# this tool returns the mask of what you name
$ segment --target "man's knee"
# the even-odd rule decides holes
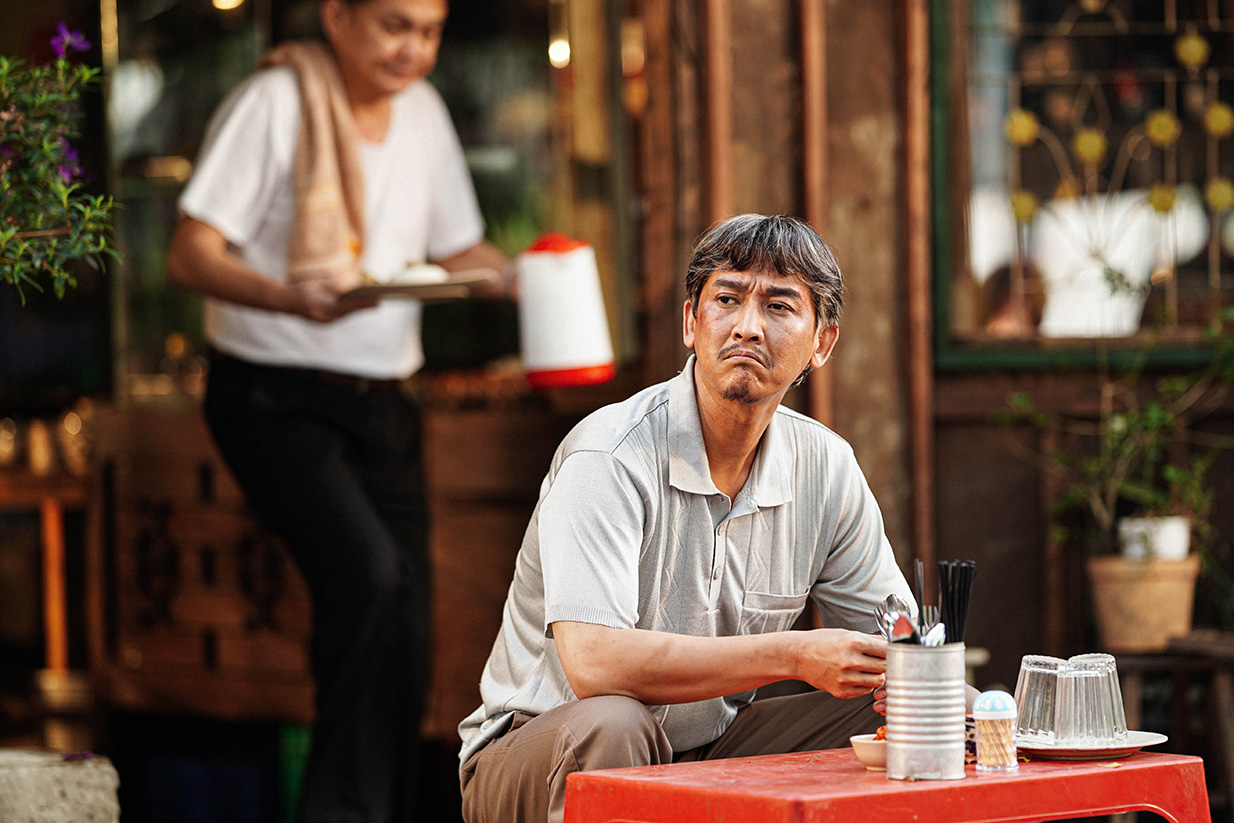
[[[491,743],[463,767],[463,818],[470,823],[517,820],[560,820],[564,806],[565,780],[570,773],[606,768],[656,764],[670,761],[672,753],[665,733],[645,706],[634,699],[618,696],[602,696],[569,703],[517,724],[504,736]]]
[[[564,724],[571,739],[567,744],[573,748],[580,770],[636,765],[650,765],[671,759],[671,749],[662,728],[644,704],[632,698],[614,695],[580,699]]]

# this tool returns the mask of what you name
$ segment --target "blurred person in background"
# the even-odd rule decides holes
[[[257,73],[233,91],[213,118],[191,181],[179,201],[181,215],[166,261],[170,281],[206,295],[205,334],[212,349],[204,412],[217,444],[257,514],[284,540],[308,585],[314,606],[310,658],[316,686],[315,721],[296,819],[302,823],[388,823],[415,819],[420,778],[420,727],[428,683],[431,632],[430,573],[419,410],[397,387],[423,364],[418,302],[356,300],[343,294],[365,282],[387,282],[412,263],[434,262],[451,271],[485,268],[507,273],[510,261],[483,239],[484,227],[460,144],[443,101],[425,79],[435,63],[448,11],[446,0],[324,0],[319,13],[326,42],[291,42],[272,50]]]

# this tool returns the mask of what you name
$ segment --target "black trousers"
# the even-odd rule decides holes
[[[420,769],[420,725],[428,682],[431,613],[427,515],[421,455],[421,427],[418,409],[391,384],[369,384],[309,370],[267,367],[216,354],[209,371],[204,413],[218,446],[256,513],[286,543],[310,590],[313,609],[311,665],[316,687],[316,714],[297,818],[300,823],[390,823],[414,820]]]

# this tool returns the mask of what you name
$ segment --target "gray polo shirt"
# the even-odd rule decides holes
[[[912,598],[884,533],[882,515],[846,441],[816,421],[781,406],[769,424],[745,487],[731,502],[711,481],[696,404],[692,355],[681,375],[587,416],[563,441],[553,459],[520,550],[499,633],[481,679],[482,705],[460,724],[462,762],[507,729],[515,711],[538,715],[575,698],[556,654],[550,624],[562,620],[708,637],[786,631],[813,598],[826,626],[874,632],[874,606],[892,592]],[[751,691],[693,703],[651,707],[675,751],[685,751],[716,739],[755,693]]]

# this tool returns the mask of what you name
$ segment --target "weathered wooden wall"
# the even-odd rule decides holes
[[[897,64],[897,4],[829,2],[807,10],[796,0],[737,0],[681,2],[650,0],[645,7],[650,98],[640,133],[643,163],[640,185],[646,207],[643,254],[646,382],[663,379],[678,369],[685,353],[680,344],[681,278],[692,242],[714,217],[748,211],[807,215],[804,136],[811,125],[803,122],[802,19],[815,19],[825,26],[823,61],[825,118],[830,128],[820,178],[828,182],[820,197],[825,206],[818,228],[836,249],[848,282],[848,298],[839,348],[828,369],[831,422],[852,443],[884,508],[889,534],[907,562],[912,546],[903,316],[905,309],[899,262],[903,229],[898,198],[901,120]],[[731,91],[714,86],[709,59],[731,78]],[[805,410],[811,404],[804,389],[788,398],[789,405]],[[725,14],[719,26],[708,15]]]
[[[829,0],[827,16],[827,107],[829,124],[828,171],[828,238],[837,250],[849,289],[839,345],[833,363],[835,429],[851,442],[883,509],[889,539],[899,548],[902,567],[912,551],[911,492],[908,465],[905,309],[900,262],[904,235],[901,210],[902,122],[900,111],[897,45],[897,3],[857,3]]]
[[[801,214],[801,170],[799,44],[794,0],[754,0],[731,3],[733,40],[730,52],[733,85],[731,97],[732,167],[732,191],[729,199],[731,213],[757,212],[766,214],[787,213]]]

